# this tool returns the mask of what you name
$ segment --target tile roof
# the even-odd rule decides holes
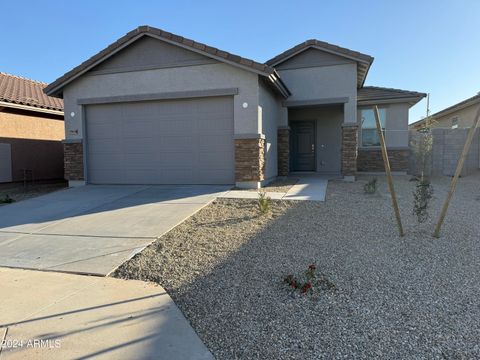
[[[43,109],[59,111],[63,111],[63,100],[53,97],[48,96],[42,91],[48,84],[41,82],[28,79],[18,76],[0,72],[0,101],[2,102],[28,106]]]
[[[266,62],[267,65],[273,66],[285,60],[291,56],[299,51],[306,49],[313,46],[326,49],[343,55],[361,60],[365,62],[373,63],[374,58],[368,55],[342,47],[325,42],[315,39],[310,39],[295,46],[285,51],[271,59]]]
[[[362,86],[364,82],[370,66],[373,62],[374,58],[366,54],[335,45],[315,39],[310,39],[295,46],[267,61],[266,64],[271,66],[275,66],[285,61],[296,54],[313,47],[316,48],[329,51],[336,54],[349,58],[358,62],[358,72],[357,79],[358,87]]]
[[[364,86],[358,90],[357,95],[357,101],[361,103],[361,102],[378,100],[393,100],[410,99],[414,99],[414,103],[416,103],[426,96],[426,94],[418,92],[389,88],[370,86]]]
[[[149,26],[141,26],[131,31],[98,53],[65,74],[46,87],[45,92],[50,95],[59,95],[61,87],[95,65],[104,58],[112,54],[131,40],[142,35],[151,35],[163,39],[172,43],[211,55],[221,60],[235,64],[245,68],[250,69],[265,76],[269,76],[276,73],[275,69],[267,65],[221,50],[193,40],[189,39]]]

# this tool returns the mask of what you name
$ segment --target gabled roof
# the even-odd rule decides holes
[[[54,96],[61,96],[63,87],[92,68],[105,60],[133,42],[145,36],[150,36],[198,53],[243,69],[267,77],[279,92],[286,97],[290,94],[288,90],[279,77],[275,69],[267,65],[245,58],[233,54],[184,37],[167,32],[160,29],[148,26],[141,26],[131,31],[101,51],[48,85],[45,89],[46,94]]]
[[[41,82],[28,79],[18,76],[0,72],[0,106],[25,107],[29,107],[31,111],[51,112],[63,112],[63,100],[53,97],[48,96],[42,91],[48,84]]]
[[[453,112],[472,105],[479,104],[480,104],[480,93],[477,94],[458,103],[444,109],[432,115],[432,117],[439,117]]]
[[[368,55],[332,44],[314,39],[310,39],[289,49],[282,53],[267,61],[266,64],[274,67],[296,55],[308,49],[313,48],[356,61],[358,65],[357,78],[357,86],[359,87],[363,86],[366,76],[374,58]]]
[[[421,100],[422,98],[426,97],[426,93],[389,88],[369,86],[365,86],[358,90],[357,95],[357,102],[359,105],[366,104],[372,102],[407,102],[412,106]]]

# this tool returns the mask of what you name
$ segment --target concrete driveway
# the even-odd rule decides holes
[[[66,189],[39,197],[0,207],[0,266],[57,271],[105,276],[156,239],[180,223],[230,188],[226,186],[187,185],[183,186],[139,186],[134,185],[112,186],[89,185],[81,187]]]

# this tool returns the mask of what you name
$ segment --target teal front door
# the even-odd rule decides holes
[[[315,160],[315,121],[293,121],[290,123],[291,133],[291,171],[316,171]]]

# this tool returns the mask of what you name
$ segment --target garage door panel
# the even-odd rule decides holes
[[[232,159],[231,160],[230,156],[225,156],[226,154],[221,155],[215,152],[210,152],[206,153],[200,153],[198,160],[200,168],[204,168],[213,169],[220,170],[218,169],[229,170],[230,168]],[[233,159],[233,154],[230,154],[231,156]]]
[[[228,170],[215,169],[211,169],[207,171],[203,170],[199,171],[198,178],[198,183],[201,184],[227,184],[231,183],[229,182],[231,178],[230,171]]]
[[[156,161],[159,167],[163,169],[189,169],[195,166],[197,156],[192,156],[192,154],[188,152],[181,153],[175,152],[177,153],[173,153],[166,154],[159,156]]]
[[[190,153],[194,152],[196,144],[196,138],[192,136],[174,136],[170,137],[163,137],[159,139],[159,151],[168,153],[173,152],[186,152]]]
[[[158,170],[149,168],[150,169],[125,169],[125,174],[122,180],[121,180],[123,184],[154,184],[159,183],[161,178]]]
[[[196,178],[193,170],[184,168],[185,169],[170,169],[162,171],[162,182],[165,184],[192,184],[192,179]],[[200,183],[197,179],[194,183]]]
[[[233,101],[232,97],[219,97],[198,99],[93,105],[87,107],[87,151],[88,181],[92,183],[119,184],[228,184],[234,183]]]
[[[124,154],[123,157],[124,165],[122,166],[126,169],[132,169],[147,168],[145,169],[151,168],[155,161],[155,153],[130,153],[128,154]]]
[[[141,118],[148,119],[152,119],[152,114],[159,110],[158,103],[154,102],[130,102],[132,103],[119,104],[122,108],[123,117],[126,119],[132,119],[136,118],[141,119]]]
[[[194,133],[194,128],[192,127],[192,123],[193,119],[189,118],[185,119],[185,118],[174,120],[171,119],[165,120],[160,119],[160,123],[161,123],[159,127],[157,127],[158,131],[158,135],[167,136],[172,136],[193,135]]]
[[[226,124],[224,124],[224,120],[220,119],[211,118],[207,120],[207,119],[200,121],[198,121],[198,131],[201,133],[207,133],[211,132],[220,133],[233,133],[233,127],[231,127]]]
[[[130,118],[123,121],[123,138],[127,139],[132,138],[140,138],[151,137],[155,134],[151,134],[151,130],[155,128],[154,120],[144,121],[146,120],[139,120],[135,118]]]
[[[149,153],[154,155],[157,151],[158,139],[152,138],[141,138],[141,141],[127,141],[123,143],[123,147],[118,150],[122,151],[123,148],[123,153],[130,154]]]
[[[201,151],[228,151],[233,150],[232,140],[231,140],[230,136],[222,134],[223,135],[202,135],[204,134],[198,136],[198,149]]]
[[[124,159],[123,154],[119,153],[114,154],[110,153],[99,153],[95,155],[97,156],[91,158],[89,162],[89,166],[93,169],[103,168],[108,169],[121,169],[124,165]]]
[[[93,167],[89,169],[88,175],[90,183],[101,184],[106,184],[110,183],[112,178],[119,179],[114,183],[118,184],[122,183],[121,181],[123,178],[123,170],[119,169],[115,169],[107,168],[100,167],[100,168]]]

